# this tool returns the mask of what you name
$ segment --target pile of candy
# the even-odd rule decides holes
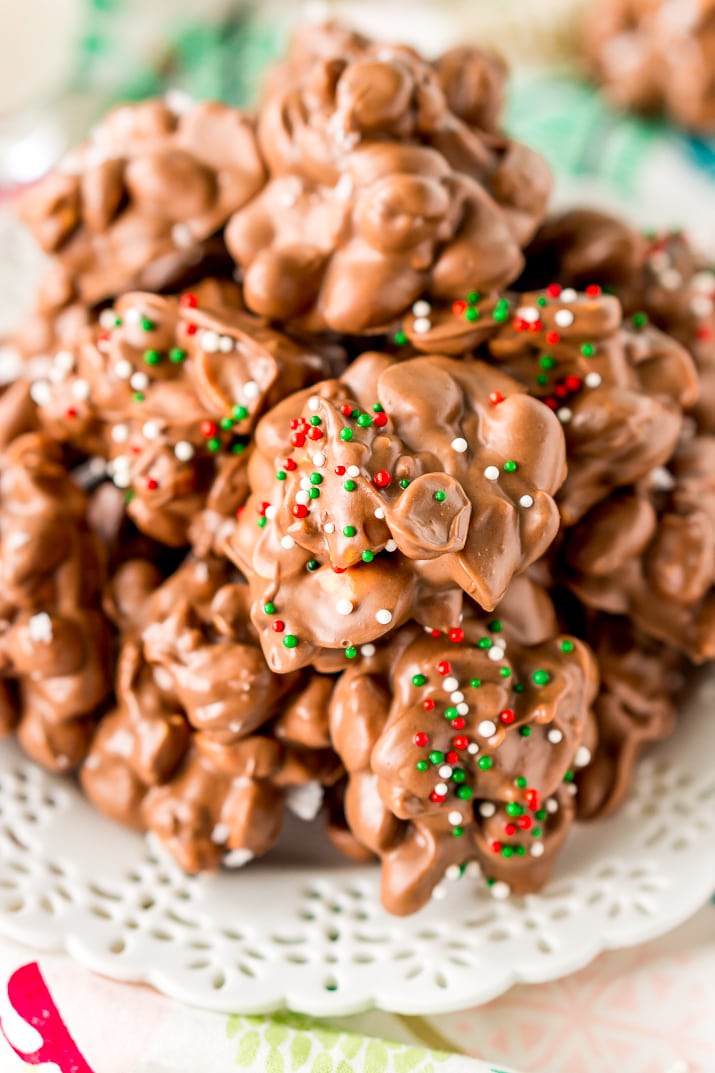
[[[644,237],[619,221],[584,210],[545,221],[550,182],[543,160],[498,131],[504,69],[477,49],[459,48],[430,63],[408,48],[379,46],[334,26],[298,34],[284,63],[271,72],[257,114],[173,98],[117,108],[22,201],[19,211],[50,258],[33,315],[18,335],[28,374],[0,394],[0,726],[49,769],[76,772],[90,801],[115,819],[156,835],[188,872],[243,864],[274,846],[287,808],[317,823],[348,857],[381,860],[384,904],[395,914],[419,910],[445,877],[480,876],[496,897],[536,890],[545,882],[574,818],[599,817],[622,802],[642,747],[671,731],[687,666],[715,659],[715,275],[679,235]]]

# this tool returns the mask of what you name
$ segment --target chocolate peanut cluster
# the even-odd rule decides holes
[[[274,848],[288,810],[309,821],[324,813],[328,837],[351,859],[380,861],[384,905],[393,913],[415,913],[453,877],[482,878],[496,898],[538,890],[547,881],[574,820],[608,814],[626,797],[640,751],[671,732],[689,665],[715,659],[715,276],[681,236],[647,237],[615,219],[585,209],[544,221],[550,179],[541,158],[499,133],[505,68],[479,48],[458,46],[431,63],[406,46],[386,46],[333,26],[298,33],[284,62],[269,73],[256,114],[171,98],[118,108],[23,201],[22,213],[50,258],[35,312],[20,332],[27,373],[0,393],[0,730],[14,731],[33,758],[57,771],[77,767],[86,797],[109,817],[158,839],[188,873],[242,865]]]

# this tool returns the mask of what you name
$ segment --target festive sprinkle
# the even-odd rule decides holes
[[[366,548],[361,554],[361,558],[363,562],[368,563],[372,562],[375,557],[374,552]]]
[[[646,312],[636,312],[632,318],[632,323],[633,327],[640,330],[646,327],[649,322],[649,318]]]
[[[551,680],[551,674],[547,671],[542,669],[538,669],[532,673],[532,680],[535,685],[540,686],[548,684]]]
[[[282,640],[283,646],[288,649],[292,649],[296,647],[298,642],[297,637],[291,634],[286,634]]]
[[[494,481],[499,478],[499,470],[495,465],[491,465],[486,467],[484,471],[484,475],[487,480]]]
[[[345,537],[350,538],[355,536],[357,531],[355,527],[351,525],[347,525],[349,526],[344,527],[342,532]]]
[[[386,625],[390,623],[393,617],[392,612],[385,608],[381,608],[376,612],[375,617],[378,623],[382,625]]]
[[[478,761],[478,766],[481,770],[485,771],[491,769],[493,765],[493,760],[487,756],[482,756]]]
[[[357,647],[350,645],[345,650],[345,654],[346,658],[351,659],[356,658],[357,654]]]
[[[443,490],[439,490],[434,493],[433,498],[438,502],[443,502],[446,498],[446,494]]]
[[[511,473],[516,471],[518,467],[516,462],[512,460],[509,460],[504,463],[504,471]]]

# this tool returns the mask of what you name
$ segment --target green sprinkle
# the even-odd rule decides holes
[[[535,818],[542,822],[547,819],[547,813],[545,809],[540,809],[535,812]]]
[[[452,829],[452,835],[455,837],[459,837],[463,836],[464,832],[464,828],[461,826],[457,826]]]
[[[460,786],[456,791],[456,797],[462,800],[468,800],[472,798],[473,792],[471,788],[467,786]]]
[[[355,527],[351,525],[349,525],[343,528],[343,536],[350,538],[355,536],[357,531]]]
[[[276,479],[280,481],[282,481],[286,480],[287,475],[285,471],[281,470],[279,470],[276,474]]]
[[[583,343],[580,349],[582,356],[587,357],[593,357],[596,352],[596,348],[594,344],[590,343]]]
[[[135,490],[130,490],[125,493],[124,498],[124,503],[127,504],[131,503],[134,498],[135,498],[136,494]]]
[[[480,679],[478,678],[473,678],[470,682],[471,687],[475,688],[479,688],[482,684]]]
[[[375,556],[373,551],[366,549],[361,554],[361,558],[363,562],[368,563],[372,562],[374,560]]]
[[[413,686],[418,687],[424,686],[427,682],[427,677],[421,674],[417,674],[412,677],[412,682]]]
[[[264,606],[263,610],[266,615],[275,615],[276,611],[275,605],[271,602],[267,602]]]
[[[406,478],[404,478],[399,481],[400,486],[403,490],[407,488],[410,484],[410,480]]]
[[[640,330],[648,325],[649,318],[646,312],[636,312],[632,318],[632,323],[635,328]]]
[[[471,306],[467,308],[464,314],[464,318],[469,322],[474,322],[479,319],[480,315],[479,310]]]
[[[416,763],[416,767],[418,771],[424,772],[429,769],[429,764],[425,760],[421,760]]]
[[[345,442],[352,441],[353,437],[353,433],[351,429],[347,428],[343,428],[340,433],[340,439]]]
[[[573,642],[569,640],[565,640],[561,642],[561,650],[565,653],[572,653],[575,647]]]
[[[464,782],[466,778],[465,772],[461,769],[455,769],[453,772],[451,777],[453,781],[459,784]]]
[[[563,781],[566,783],[570,783],[574,781],[575,775],[573,770],[570,769],[565,773]]]
[[[242,454],[246,449],[246,444],[241,442],[235,442],[231,447],[231,453],[238,455]]]
[[[365,428],[370,427],[372,423],[372,418],[367,414],[360,414],[357,418],[357,423],[360,427]]]
[[[508,319],[509,315],[509,308],[497,306],[494,311],[492,316],[494,321],[498,323],[503,323]]]
[[[522,789],[526,788],[528,784],[526,778],[522,776],[515,778],[514,783],[516,787]]]
[[[510,859],[514,854],[514,847],[506,845],[501,848],[501,855],[505,858]]]
[[[477,647],[480,649],[487,650],[493,648],[493,643],[490,638],[486,637],[482,637],[477,643]]]
[[[526,848],[522,845],[518,845],[515,847],[515,851],[518,857],[519,856],[524,856],[526,852]]]
[[[294,649],[297,645],[298,641],[296,636],[291,634],[286,634],[283,638],[282,642],[284,647],[288,649]]]
[[[517,683],[513,685],[514,692],[520,694],[524,692],[526,687],[522,683]]]
[[[320,490],[314,487],[309,489],[308,493],[309,499],[314,500],[320,497]]]
[[[446,498],[446,494],[444,490],[439,490],[434,493],[434,499],[439,502],[443,502]]]
[[[521,727],[519,732],[522,737],[530,737],[532,732],[531,728],[528,726]]]
[[[146,332],[149,332],[154,330],[156,326],[154,322],[150,318],[143,316],[140,322],[141,329]]]
[[[319,426],[322,422],[321,418],[317,415],[310,416],[309,423],[313,426]]]
[[[206,447],[210,452],[215,453],[220,450],[222,445],[220,439],[213,437],[206,441]]]
[[[323,476],[319,473],[315,472],[310,475],[310,483],[314,485],[319,485],[323,483]]]
[[[516,462],[512,460],[509,460],[504,463],[504,467],[505,472],[509,472],[510,473],[514,472],[519,468]]]
[[[404,346],[407,342],[407,337],[404,331],[400,330],[394,334],[393,339],[395,344],[399,346]]]
[[[374,412],[378,412],[379,413],[384,412],[382,405],[379,402],[374,404],[372,408]]]
[[[542,307],[546,306],[548,303],[548,299],[543,294],[536,299],[536,305]]]
[[[500,677],[506,678],[510,677],[511,673],[511,669],[507,667],[501,667],[499,670]]]
[[[311,572],[315,571],[315,570],[319,569],[319,565],[320,565],[318,561],[314,559],[310,559],[306,565],[306,569]]]
[[[490,757],[486,756],[481,756],[478,761],[478,767],[483,771],[490,770],[493,765],[493,761]]]
[[[151,349],[144,352],[143,358],[146,364],[152,366],[158,365],[161,361],[161,355],[159,351],[154,349]]]
[[[451,720],[458,718],[459,714],[458,710],[454,707],[449,707],[445,708],[444,716],[446,719]]]
[[[220,427],[224,430],[229,432],[232,428],[234,423],[233,419],[229,417],[221,418]]]
[[[510,802],[506,804],[505,810],[508,815],[512,817],[521,817],[524,813],[524,808],[516,802]]]
[[[438,750],[435,750],[429,753],[429,760],[431,764],[436,765],[442,764],[444,761],[444,753]]]
[[[237,421],[243,421],[249,416],[249,412],[247,408],[243,405],[235,405],[232,410],[232,414],[233,418]]]
[[[257,521],[257,523],[258,527],[263,528],[265,527],[267,523],[267,519],[265,517],[261,516]]]
[[[187,354],[183,349],[177,348],[172,348],[169,352],[169,359],[172,364],[181,364],[186,360]]]
[[[543,355],[539,361],[539,365],[542,369],[547,370],[553,369],[556,363],[554,358],[550,355]]]
[[[138,403],[144,402],[145,398],[144,393],[140,392],[136,392],[133,396],[133,400]]]
[[[343,486],[346,491],[349,492],[356,490],[357,486],[356,481],[349,479],[345,481]]]
[[[503,625],[501,621],[496,619],[489,623],[487,628],[494,633],[502,633]]]
[[[481,297],[480,293],[477,291],[470,291],[467,295],[466,299],[468,303],[475,303],[479,301]]]
[[[542,834],[542,829],[537,827],[535,827],[532,831],[532,837],[537,838],[539,838]]]
[[[543,373],[539,373],[535,379],[538,386],[544,386],[548,384],[549,380],[548,374]]]
[[[532,680],[535,685],[540,686],[548,684],[551,680],[551,676],[549,672],[543,669],[538,669],[532,673]]]

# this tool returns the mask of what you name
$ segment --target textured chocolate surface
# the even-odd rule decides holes
[[[545,551],[556,533],[559,518],[552,497],[564,476],[563,438],[556,418],[500,372],[484,364],[434,356],[402,363],[372,352],[354,362],[341,380],[327,381],[279,404],[259,425],[250,470],[252,494],[227,550],[251,581],[252,615],[270,665],[280,671],[305,665],[326,649],[343,650],[349,656],[410,618],[444,629],[458,625],[462,590],[490,609],[502,598],[512,577]]]
[[[583,41],[593,72],[615,105],[647,112],[666,111],[676,123],[702,133],[715,132],[715,3],[711,0],[600,0],[587,6]]]

